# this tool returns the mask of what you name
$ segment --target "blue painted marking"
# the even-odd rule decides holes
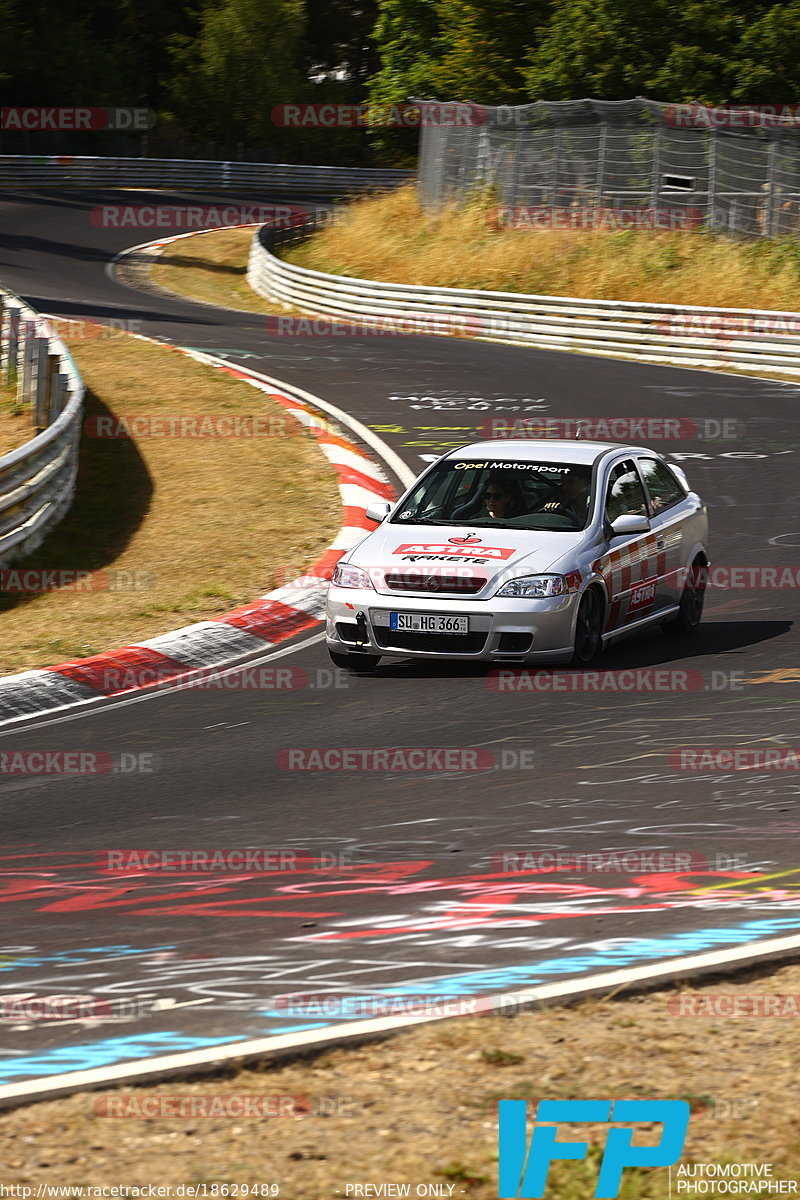
[[[800,914],[793,917],[754,921],[727,929],[715,928],[680,933],[659,938],[632,939],[622,946],[612,947],[594,954],[546,959],[538,963],[448,976],[444,975],[409,985],[373,989],[363,994],[347,994],[347,1003],[342,1003],[342,1011],[329,1020],[321,1018],[319,1023],[325,1025],[351,1020],[365,1019],[365,1012],[358,1013],[359,1004],[367,1006],[371,1002],[378,1007],[381,998],[387,999],[428,995],[432,997],[486,994],[531,986],[545,981],[544,976],[593,971],[601,967],[618,968],[651,959],[666,959],[683,956],[725,944],[739,944],[760,940],[772,934],[800,928]],[[264,1010],[263,1015],[285,1016],[284,1010]],[[347,1012],[348,1002],[353,1011]]]
[[[618,968],[648,959],[666,959],[683,956],[727,944],[743,944],[760,940],[777,933],[800,929],[800,913],[795,916],[748,922],[728,929],[711,928],[656,938],[641,939],[591,955],[555,958],[528,965],[474,972],[456,976],[443,976],[402,989],[407,994],[444,994],[449,996],[531,986],[544,981],[541,976],[575,973],[606,966]],[[384,994],[392,994],[393,989],[387,988]]]
[[[163,1031],[150,1034],[133,1035],[56,1049],[37,1056],[26,1056],[4,1063],[0,1069],[0,1083],[9,1082],[18,1076],[33,1077],[92,1069],[123,1061],[133,1062],[156,1055],[228,1043],[243,1039],[235,1037],[206,1038],[186,1035],[171,1031]]]
[[[800,929],[799,913],[793,916],[751,921],[729,928],[710,928],[654,938],[635,939],[595,954],[548,959],[527,965],[448,976],[444,975],[408,986],[370,990],[364,997],[439,995],[472,995],[521,988],[543,982],[543,977],[593,970],[600,967],[620,967],[649,959],[670,959],[728,944],[746,944],[788,931]],[[39,1055],[15,1059],[0,1066],[0,1083],[22,1076],[33,1077],[92,1068],[117,1062],[140,1060],[157,1054],[244,1041],[246,1036],[215,1038],[194,1037],[173,1032],[159,1032],[111,1039],[49,1051]],[[340,1023],[344,1017],[337,1015],[336,1019],[295,1026],[267,1026],[262,1032],[266,1035],[321,1028]],[[104,947],[96,951],[137,954],[147,952],[129,947]],[[276,1017],[286,1015],[276,1010]]]
[[[303,1024],[280,1026],[271,1025],[269,1028],[269,1035],[281,1035],[292,1032],[306,1031],[310,1029],[323,1028],[328,1026],[332,1023],[321,1020]],[[272,1015],[270,1010],[266,1010],[258,1015]]]
[[[15,958],[6,965],[0,966],[0,970],[12,970],[57,963],[67,963],[72,964],[90,962],[99,955],[116,957],[121,956],[145,956],[177,949],[173,943],[159,946],[140,948],[123,945],[114,945],[85,948],[77,948],[73,950],[57,952],[49,955],[29,955]]]

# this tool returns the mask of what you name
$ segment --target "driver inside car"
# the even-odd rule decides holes
[[[504,476],[497,474],[491,474],[485,488],[482,497],[486,513],[493,518],[501,520],[522,515],[526,510],[516,485],[508,481]]]
[[[571,471],[566,475],[549,500],[541,507],[540,511],[547,512],[566,512],[572,514],[583,524],[586,518],[590,486],[590,477],[579,473],[575,471]]]

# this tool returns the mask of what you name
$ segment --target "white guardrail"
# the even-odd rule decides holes
[[[33,551],[70,508],[75,491],[84,391],[83,382],[67,349],[44,318],[14,294],[0,289],[0,382],[15,391],[17,402],[28,410],[36,434],[29,441],[0,457],[0,567]]]
[[[270,252],[279,245],[309,235],[315,228],[309,225],[286,231],[257,230],[252,243],[247,276],[251,288],[269,300],[308,314],[325,314],[364,325],[394,327],[398,332],[465,335],[474,339],[690,366],[725,366],[800,375],[800,313],[627,302],[398,284],[328,274],[289,264]]]
[[[161,190],[184,189],[199,191],[265,189],[269,193],[332,196],[392,188],[415,179],[415,173],[410,170],[358,168],[296,164],[225,162],[198,160],[64,156],[0,156],[0,189],[12,189],[117,187]]]

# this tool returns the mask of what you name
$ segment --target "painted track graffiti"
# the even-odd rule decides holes
[[[800,928],[800,869],[661,872],[576,878],[574,872],[513,870],[442,874],[443,862],[428,858],[236,875],[213,879],[195,875],[165,876],[139,870],[110,876],[95,856],[28,852],[0,858],[0,901],[6,913],[25,914],[28,928],[45,918],[48,932],[38,943],[0,946],[0,997],[85,996],[137,1000],[139,1007],[111,1021],[101,1018],[4,1024],[15,1044],[5,1048],[0,1082],[70,1069],[125,1059],[143,1047],[188,1048],[336,1023],[337,1019],[290,1019],[275,1003],[287,992],[377,992],[388,997],[411,993],[486,993],[554,974],[577,975],[591,966],[668,956],[672,942],[684,953],[688,944],[678,932],[688,917],[702,929],[759,928],[770,921]],[[588,917],[596,921],[634,919],[638,936],[584,936],[578,925]],[[225,944],[230,918],[268,951],[230,953]],[[96,922],[125,932],[126,941],[96,942]],[[152,941],[152,927],[180,928],[181,938]],[[180,1028],[165,1028],[179,1016]]]

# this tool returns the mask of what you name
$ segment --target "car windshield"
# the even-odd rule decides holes
[[[393,523],[506,527],[532,530],[575,531],[585,528],[591,508],[592,471],[590,466],[569,463],[534,461],[501,462],[448,460],[439,464],[415,486],[392,519]]]

